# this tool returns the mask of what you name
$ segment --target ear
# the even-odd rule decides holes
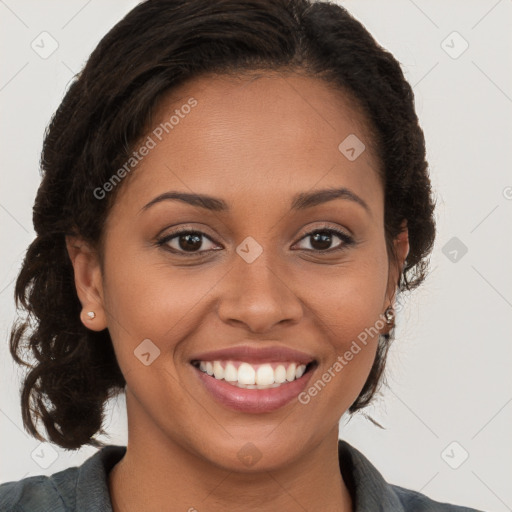
[[[400,276],[404,268],[405,262],[410,250],[408,233],[407,220],[404,220],[401,225],[401,230],[393,241],[393,245],[395,257],[394,258],[390,258],[386,299],[384,309],[390,307],[394,309],[395,299]],[[391,324],[386,324],[386,326],[382,332],[384,334],[388,333],[394,325],[393,321]]]
[[[103,304],[104,304],[101,266],[97,252],[88,245],[85,241],[78,237],[70,236],[66,236],[66,245],[68,253],[74,269],[74,279],[78,297],[82,306],[82,310],[80,316],[82,323],[89,329],[96,331],[101,331],[107,327],[106,317]]]

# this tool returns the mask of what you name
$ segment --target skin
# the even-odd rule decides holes
[[[102,258],[81,239],[68,239],[68,249],[74,268],[77,291],[83,307],[82,322],[91,330],[108,328],[125,378],[129,436],[126,455],[108,475],[114,512],[178,510],[311,511],[353,511],[350,495],[340,474],[337,447],[339,419],[358,396],[368,376],[377,349],[376,335],[306,406],[296,400],[271,413],[251,414],[234,411],[214,401],[199,381],[189,361],[196,353],[239,345],[291,347],[313,355],[319,363],[310,383],[320,378],[366,328],[374,326],[394,298],[397,279],[408,252],[407,229],[393,242],[398,256],[394,262],[388,257],[384,232],[384,195],[365,119],[346,95],[317,79],[293,74],[267,74],[257,79],[203,76],[186,83],[163,100],[153,121],[156,127],[192,96],[199,102],[145,158],[122,184],[106,223]],[[368,211],[355,201],[338,198],[298,212],[289,209],[294,194],[332,187],[347,187],[367,204]],[[183,226],[206,233],[193,256],[175,255],[154,243],[157,238]],[[142,210],[155,197],[169,190],[207,194],[225,200],[230,212],[213,212],[178,201],[165,200]],[[325,224],[351,234],[355,242],[339,251],[321,251],[308,232],[325,229]],[[349,161],[337,147],[351,133],[366,144],[366,149],[355,161]],[[235,250],[248,235],[255,239],[264,251],[254,262],[248,264]],[[148,337],[161,352],[149,366],[143,365],[133,352]],[[256,464],[247,467],[236,454],[250,442],[262,457]],[[330,248],[345,244],[333,233]],[[168,244],[184,253],[178,237]],[[87,319],[87,310],[96,312],[95,320]]]

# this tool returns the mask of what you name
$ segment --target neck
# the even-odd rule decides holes
[[[247,512],[261,512],[309,510],[348,512],[353,511],[350,495],[341,476],[337,451],[338,435],[337,425],[313,450],[303,454],[292,464],[269,471],[233,472],[220,467],[186,449],[185,445],[172,440],[160,430],[145,423],[142,415],[136,415],[137,422],[128,413],[129,435],[125,457],[109,472],[109,483],[113,512],[150,511],[171,510],[197,512],[204,510],[215,512],[230,510],[243,510]]]

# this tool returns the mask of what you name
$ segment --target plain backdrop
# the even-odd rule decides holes
[[[432,258],[432,272],[423,287],[404,298],[404,307],[398,318],[397,336],[391,351],[387,373],[388,386],[366,412],[386,428],[380,430],[361,414],[341,420],[340,435],[361,450],[390,482],[424,493],[436,499],[496,512],[512,511],[512,387],[510,322],[512,318],[512,172],[512,106],[511,35],[512,2],[508,0],[436,0],[349,0],[341,2],[400,62],[415,92],[418,114],[425,133],[432,180],[436,192],[438,235]],[[71,80],[100,39],[137,2],[88,0],[0,0],[0,120],[1,175],[0,204],[1,252],[0,279],[1,331],[0,482],[38,474],[49,474],[80,463],[96,451],[89,446],[73,452],[31,438],[22,427],[19,399],[20,370],[14,365],[8,351],[8,333],[15,316],[13,296],[14,282],[27,246],[34,237],[31,211],[39,180],[38,164],[44,130]],[[126,444],[126,414],[123,396],[109,403],[107,443]],[[42,36],[49,56],[35,50]]]

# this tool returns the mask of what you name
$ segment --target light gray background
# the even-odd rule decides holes
[[[341,436],[359,448],[378,467],[388,481],[422,492],[434,498],[496,512],[512,510],[512,438],[512,395],[510,322],[512,310],[512,174],[510,170],[512,141],[511,1],[346,0],[342,2],[401,63],[416,95],[417,112],[425,132],[432,179],[437,199],[438,237],[432,259],[432,273],[424,286],[406,298],[404,311],[399,316],[397,337],[391,352],[387,374],[390,387],[367,412],[387,428],[382,431],[360,415],[341,422]],[[96,451],[90,446],[74,452],[34,440],[22,428],[18,390],[21,371],[13,365],[7,346],[8,332],[14,318],[13,286],[25,249],[33,238],[31,209],[39,181],[38,164],[44,130],[73,76],[101,38],[137,1],[66,0],[0,0],[0,45],[1,50],[0,101],[1,186],[0,197],[1,254],[0,277],[1,334],[0,481],[16,480],[30,475],[49,474],[82,462]],[[112,444],[126,444],[125,404],[122,397],[112,402],[107,422]],[[46,30],[59,44],[55,52],[44,60],[30,46]],[[466,255],[459,249],[462,242],[467,248]]]

